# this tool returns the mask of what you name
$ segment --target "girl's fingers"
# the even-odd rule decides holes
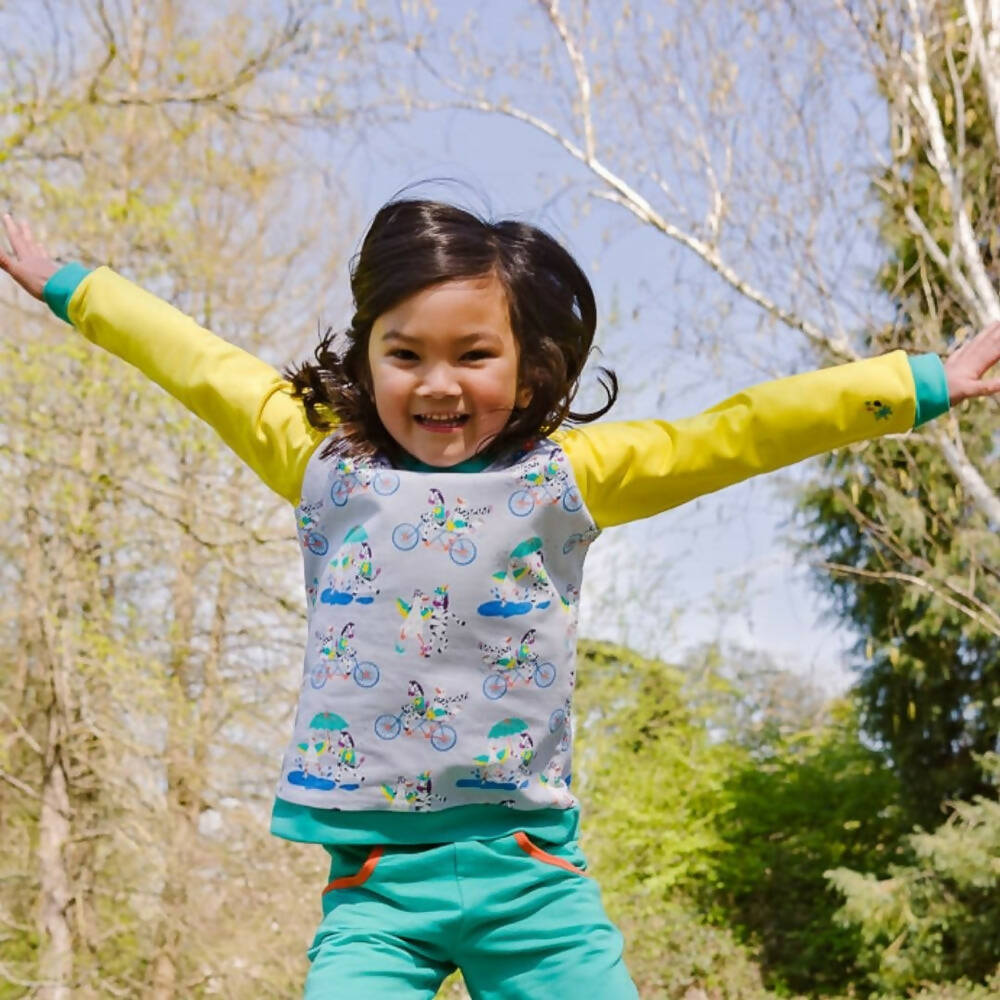
[[[3,218],[4,224],[9,242],[15,258],[20,260],[26,255],[28,248],[20,227],[19,223],[8,214],[5,214]]]
[[[976,349],[970,353],[968,363],[977,377],[981,376],[1000,360],[1000,335],[993,337],[985,338],[980,344],[976,345]]]
[[[950,386],[950,398],[953,405],[970,399],[1000,395],[1000,380],[996,379],[988,380],[980,380],[969,377],[960,380]]]
[[[37,254],[47,256],[47,253],[44,247],[34,235],[26,219],[22,224],[22,234],[29,249]]]
[[[32,257],[42,257],[47,258],[49,255],[43,245],[36,240],[28,222],[15,220],[9,213],[4,213],[2,219],[13,254],[13,258],[17,261],[23,262]]]
[[[16,244],[18,237],[14,221],[9,214],[5,213],[2,218],[4,227],[11,247],[16,255]]]
[[[26,220],[18,223],[18,227],[21,249],[22,254],[29,255],[37,252],[37,248],[29,226]]]
[[[990,396],[1000,394],[1000,380],[994,380],[990,381],[983,381],[977,384],[970,395],[977,397]]]
[[[970,398],[997,395],[997,380],[985,381],[982,377],[1000,361],[1000,323],[991,323],[972,338],[966,341],[945,360],[945,371],[949,386],[949,395],[955,402]]]

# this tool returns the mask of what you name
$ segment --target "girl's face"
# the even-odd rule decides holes
[[[518,347],[511,327],[505,289],[493,274],[481,277],[449,281],[419,291],[376,319],[370,336],[368,358],[372,389],[378,414],[390,436],[411,455],[430,466],[451,467],[471,457],[504,428],[515,405],[525,406],[531,393],[518,389]]]

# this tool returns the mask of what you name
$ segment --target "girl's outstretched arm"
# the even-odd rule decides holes
[[[2,219],[13,253],[0,253],[0,267],[32,296],[42,299],[88,339],[138,368],[211,426],[223,439],[273,490],[294,504],[298,503],[302,478],[309,456],[325,435],[310,426],[302,405],[292,397],[291,387],[272,366],[209,332],[183,313],[104,267],[89,273],[77,264],[61,269],[32,234],[29,225],[5,215]]]
[[[946,411],[952,405],[970,398],[1000,394],[1000,380],[983,378],[1000,357],[1000,323],[991,325],[954,352],[943,365],[935,354],[909,358],[900,350],[884,356],[773,381],[752,387],[693,417],[675,421],[647,420],[600,423],[556,432],[552,437],[566,449],[585,503],[600,528],[647,517],[742,480],[854,442],[909,430]]]

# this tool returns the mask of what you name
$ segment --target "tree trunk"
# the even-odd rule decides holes
[[[66,694],[58,645],[47,625],[40,555],[42,543],[36,506],[32,502],[26,510],[25,529],[28,550],[25,568],[25,590],[23,603],[30,620],[24,623],[23,646],[30,651],[38,669],[38,682],[42,688],[44,744],[39,748],[42,766],[37,852],[39,898],[36,920],[39,938],[37,975],[42,984],[37,994],[38,1000],[70,1000],[73,971],[73,937],[69,911],[72,898],[67,852],[71,813],[65,751]],[[27,487],[33,500],[34,477],[29,477]]]
[[[173,1000],[178,990],[181,930],[188,922],[188,883],[191,876],[203,788],[203,779],[196,762],[203,754],[197,717],[198,708],[192,645],[195,622],[195,579],[198,574],[199,560],[195,542],[186,536],[177,553],[171,598],[173,616],[167,702],[168,720],[166,754],[166,829],[168,846],[161,899],[162,916],[157,936],[157,949],[153,964],[150,997],[154,1000]],[[180,510],[182,522],[190,525],[196,514],[191,497],[195,484],[187,466],[188,456],[181,455],[180,493],[188,498]]]
[[[47,758],[42,788],[37,860],[39,868],[39,908],[38,913],[39,947],[38,975],[43,984],[37,994],[38,1000],[70,1000],[73,965],[72,935],[69,917],[71,898],[70,881],[66,867],[65,851],[70,833],[70,808],[67,779],[60,746],[61,736],[60,707],[55,697],[49,706]]]

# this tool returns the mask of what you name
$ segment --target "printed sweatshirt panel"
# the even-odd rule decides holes
[[[568,809],[578,804],[571,791],[572,695],[575,679],[577,612],[585,553],[597,534],[562,449],[544,438],[523,453],[470,476],[444,469],[431,474],[393,468],[387,462],[311,457],[297,510],[308,605],[308,633],[298,711],[277,791],[280,799],[306,806],[347,811],[436,811],[460,806],[493,805],[517,810]]]

